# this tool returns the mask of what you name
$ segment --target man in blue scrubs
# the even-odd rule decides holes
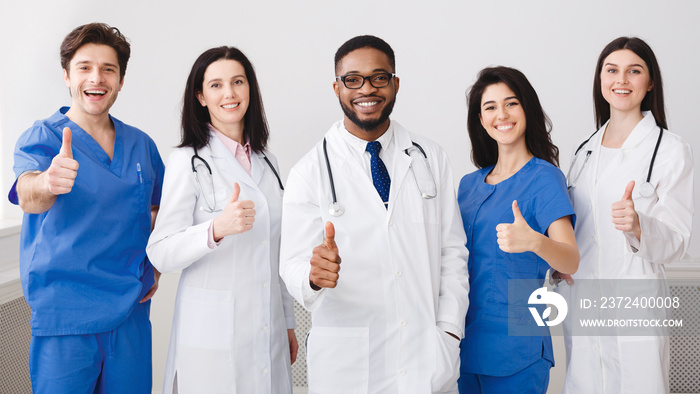
[[[17,180],[10,193],[10,201],[19,205],[25,213],[22,227],[20,251],[20,270],[24,295],[32,310],[31,322],[32,336],[29,354],[29,366],[34,393],[151,393],[151,329],[149,320],[150,300],[156,290],[158,276],[146,256],[145,249],[159,203],[164,170],[162,161],[153,140],[141,131],[110,116],[109,111],[122,87],[130,50],[129,44],[119,30],[104,24],[95,23],[78,27],[66,36],[60,50],[64,79],[72,97],[72,106],[61,108],[49,118],[35,122],[18,140],[14,155]]]

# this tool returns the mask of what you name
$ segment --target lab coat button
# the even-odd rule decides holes
[[[268,242],[267,240],[264,240],[260,243],[264,246],[267,246]]]
[[[269,282],[265,282],[263,285],[264,288],[268,288],[269,286]]]
[[[402,276],[402,272],[401,270],[397,270],[396,272],[396,276],[400,277]]]
[[[407,325],[407,322],[404,320],[402,320],[399,322],[402,327]]]
[[[264,368],[266,369],[263,369],[263,374],[268,374],[269,371],[268,368]]]
[[[393,220],[390,219],[388,223],[389,226],[393,226],[394,223]]]
[[[267,331],[268,327],[267,325],[266,325],[262,327],[262,331]]]
[[[399,370],[398,371],[398,375],[400,376],[404,376],[406,373],[405,369],[401,369]]]

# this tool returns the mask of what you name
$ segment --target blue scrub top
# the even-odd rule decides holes
[[[461,372],[497,376],[510,376],[542,358],[554,363],[550,334],[542,336],[508,336],[508,279],[532,279],[532,289],[522,293],[528,295],[542,285],[549,265],[533,252],[517,253],[506,253],[498,248],[496,226],[501,223],[513,223],[512,201],[516,200],[523,216],[533,230],[545,234],[551,223],[560,218],[571,215],[575,221],[574,211],[568,197],[565,177],[559,169],[546,161],[534,157],[511,177],[495,185],[486,184],[485,179],[493,167],[484,168],[463,177],[458,188],[458,200],[466,234],[469,253],[468,267],[470,284],[469,304],[464,338],[461,342]],[[534,325],[525,299],[522,307],[511,312],[510,324]]]
[[[38,121],[20,136],[14,151],[14,171],[17,177],[27,171],[44,171],[48,169],[54,156],[58,154],[62,143],[62,128],[71,127],[73,155],[79,166],[75,183],[70,193],[57,196],[55,204],[45,213],[24,215],[20,244],[20,273],[24,295],[32,310],[32,334],[38,336],[87,334],[111,331],[121,324],[154,283],[153,270],[145,251],[151,227],[151,205],[159,205],[164,171],[164,166],[154,141],[143,132],[110,116],[115,128],[115,142],[112,160],[93,138],[65,115],[69,108],[63,107],[48,119]],[[9,199],[17,204],[14,184]]]

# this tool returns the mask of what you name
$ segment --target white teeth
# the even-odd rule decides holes
[[[496,126],[497,130],[501,131],[505,131],[509,130],[513,128],[513,125],[503,125],[499,126]]]
[[[101,90],[86,90],[85,93],[88,94],[93,94],[102,95],[106,94],[106,92]]]
[[[378,104],[378,102],[359,102],[356,104],[365,107],[369,107]]]
[[[617,90],[613,90],[614,93],[621,94],[628,94],[632,92],[630,90],[618,89]]]
[[[240,104],[238,103],[236,104],[232,104],[222,105],[222,108],[227,109],[231,109],[235,108]]]

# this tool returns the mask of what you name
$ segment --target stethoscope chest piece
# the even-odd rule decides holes
[[[651,183],[647,181],[647,182],[642,183],[639,188],[639,192],[642,197],[650,197],[652,196],[654,192],[654,188]]]
[[[340,203],[336,201],[329,204],[328,209],[329,214],[335,217],[338,217],[344,214],[344,206]]]

